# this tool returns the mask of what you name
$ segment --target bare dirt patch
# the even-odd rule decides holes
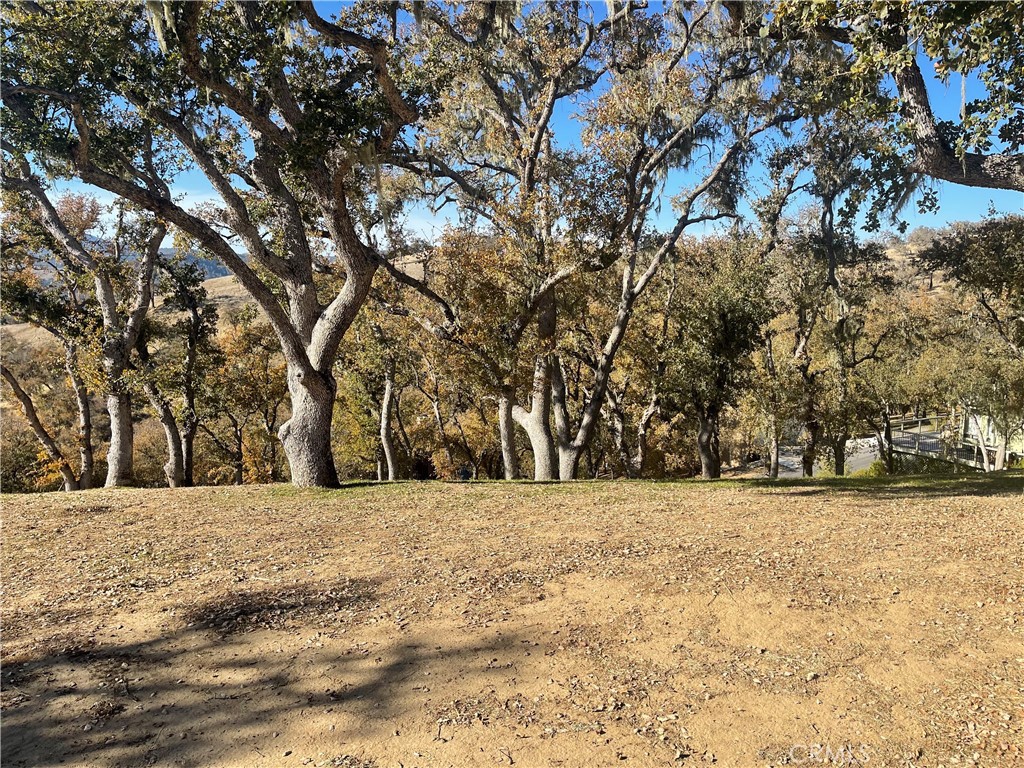
[[[761,484],[756,483],[419,484],[351,487],[328,493],[272,487],[96,491],[3,499],[3,765],[400,767],[405,766],[633,766],[832,764],[910,766],[1024,766],[1024,477],[990,480]]]

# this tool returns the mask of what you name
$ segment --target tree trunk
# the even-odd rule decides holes
[[[992,471],[992,467],[990,462],[987,443],[978,414],[973,414],[972,417],[976,427],[977,432],[983,470],[987,473]]]
[[[881,415],[882,421],[882,428],[879,435],[879,454],[885,466],[886,474],[892,476],[895,472],[895,464],[891,422],[890,416],[888,410],[884,410]]]
[[[397,480],[397,471],[391,424],[394,401],[394,364],[390,362],[386,364],[385,381],[385,387],[382,400],[380,419],[379,432],[384,460],[386,464],[386,480],[391,481]]]
[[[820,434],[820,424],[816,419],[812,419],[805,424],[806,435],[803,453],[801,459],[803,477],[813,477],[814,473],[814,467],[817,457],[818,442]]]
[[[161,411],[160,418],[161,424],[164,429],[168,452],[168,460],[163,467],[164,472],[169,488],[176,488],[184,486],[184,463],[181,437],[175,418],[168,407],[165,412]]]
[[[778,479],[780,467],[780,440],[776,426],[773,418],[771,428],[771,433],[769,447],[769,459],[768,478],[774,480]]]
[[[637,432],[636,450],[634,456],[631,477],[640,478],[644,476],[645,467],[648,451],[648,435],[651,423],[656,415],[660,414],[660,395],[655,390],[639,422]]]
[[[547,408],[544,403],[539,401],[544,398],[543,393],[539,398],[535,396],[533,407],[529,412],[519,406],[513,406],[512,413],[517,424],[524,429],[530,441],[534,460],[534,481],[550,481],[556,479],[556,451],[547,416]]]
[[[188,426],[183,428],[181,435],[181,445],[182,459],[183,479],[182,484],[186,487],[192,487],[194,484],[194,443],[197,430],[195,426]]]
[[[75,393],[79,419],[78,430],[79,458],[80,468],[78,484],[79,489],[88,489],[93,487],[94,460],[94,448],[92,442],[91,402],[87,386],[77,371],[74,362],[74,352],[69,349],[66,365],[67,371]]]
[[[244,432],[241,426],[235,423],[234,428],[234,432],[236,452],[234,459],[235,463],[234,468],[234,481],[236,485],[244,485]]]
[[[718,416],[717,409],[709,408],[698,412],[698,436],[697,443],[702,469],[702,477],[706,479],[718,479],[721,475],[721,467]]]
[[[559,476],[560,480],[574,480],[578,478],[579,464],[582,454],[581,449],[571,445],[569,446],[559,446],[558,454]]]
[[[331,427],[336,387],[333,377],[315,371],[305,372],[301,366],[288,365],[288,380],[292,409],[291,417],[280,428],[278,433],[290,466],[292,483],[298,487],[322,487],[333,488],[339,485],[331,447]]]
[[[512,414],[513,405],[509,395],[501,395],[498,400],[498,415],[499,433],[503,465],[504,479],[509,480],[519,479],[520,475],[515,441],[514,422]]]
[[[126,392],[112,391],[107,396],[107,409],[110,421],[111,436],[107,456],[108,469],[105,486],[109,488],[131,485],[133,481],[133,455],[134,433],[130,395]]]
[[[608,405],[608,421],[617,458],[622,475],[626,477],[633,477],[634,460],[630,453],[626,432],[625,415],[620,398],[613,388],[608,387],[606,394]]]
[[[996,449],[993,471],[1000,471],[1005,469],[1006,464],[1008,440],[1004,431],[1000,436]]]
[[[452,446],[452,442],[447,432],[444,419],[441,412],[440,405],[440,396],[435,388],[435,395],[431,395],[423,388],[419,387],[420,391],[428,400],[431,404],[431,407],[440,440],[445,453],[449,468],[454,469],[456,465],[456,458]],[[409,455],[413,454],[410,448]]]
[[[559,479],[564,481],[577,479],[579,463],[585,444],[574,440],[571,430],[564,375],[560,358],[555,358],[551,364],[551,392],[552,408],[555,421],[555,431]]]
[[[163,468],[169,488],[180,488],[184,482],[184,466],[181,434],[173,411],[168,401],[164,398],[155,384],[148,380],[143,383],[143,388],[153,408],[156,412],[164,432],[167,445],[168,459]],[[142,354],[144,361],[146,355]]]
[[[835,437],[833,443],[833,447],[835,466],[835,476],[844,476],[846,472],[846,462],[845,451],[850,436],[845,434]]]
[[[42,423],[30,395],[22,388],[13,373],[4,366],[0,365],[0,373],[11,387],[22,408],[24,414],[38,440],[51,460],[56,463],[63,482],[65,491],[79,490],[79,484],[70,465],[61,452],[55,441]]]
[[[553,345],[556,321],[556,309],[553,295],[548,295],[537,311],[537,334],[538,352],[535,359],[530,412],[514,404],[512,411],[513,418],[527,433],[533,451],[534,463],[534,479],[539,482],[557,479],[557,455],[550,424],[552,403],[552,358],[551,349]]]

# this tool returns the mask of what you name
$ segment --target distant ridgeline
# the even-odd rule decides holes
[[[202,271],[204,279],[208,279],[226,276],[230,274],[229,270],[217,259],[209,258],[204,258],[192,252],[186,254],[184,258],[186,262],[197,265]],[[161,248],[160,253],[162,257],[169,257],[175,255],[175,249],[171,248]]]

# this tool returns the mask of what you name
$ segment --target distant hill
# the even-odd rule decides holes
[[[198,265],[203,273],[204,278],[208,279],[222,277],[230,274],[229,270],[217,259],[205,258],[190,252],[185,257],[186,262]],[[162,256],[168,257],[172,256],[176,253],[176,249],[170,248],[162,248],[160,252]]]
[[[253,302],[247,293],[234,277],[229,274],[205,280],[203,284],[209,297],[217,307],[221,322],[232,313]],[[2,323],[0,327],[3,338],[18,344],[24,344],[34,347],[45,346],[53,340],[48,332],[28,323]],[[154,314],[158,316],[165,312],[158,301]]]

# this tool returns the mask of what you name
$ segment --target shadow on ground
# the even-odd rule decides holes
[[[346,587],[317,592],[300,589],[263,590],[216,600],[183,610],[186,627],[141,642],[103,643],[88,637],[62,636],[44,650],[3,666],[2,764],[6,766],[105,765],[113,766],[247,764],[262,759],[276,765],[292,744],[297,762],[312,755],[300,753],[294,733],[276,734],[268,729],[297,725],[307,741],[333,752],[321,765],[370,766],[374,763],[344,753],[345,740],[390,735],[391,722],[424,704],[409,692],[420,690],[426,666],[466,679],[468,688],[484,687],[490,660],[521,642],[508,633],[489,643],[453,635],[428,643],[392,625],[376,636],[389,638],[380,644],[367,643],[358,625],[330,639],[312,630],[305,620],[319,612],[356,610],[375,601],[372,583],[349,580]]]
[[[784,479],[774,480],[763,479],[736,481],[749,487],[780,491],[801,496],[848,494],[863,495],[875,498],[917,498],[961,496],[996,496],[1024,494],[1024,471],[1015,470],[1001,473],[936,476],[922,475],[918,476],[870,478],[856,477]]]

